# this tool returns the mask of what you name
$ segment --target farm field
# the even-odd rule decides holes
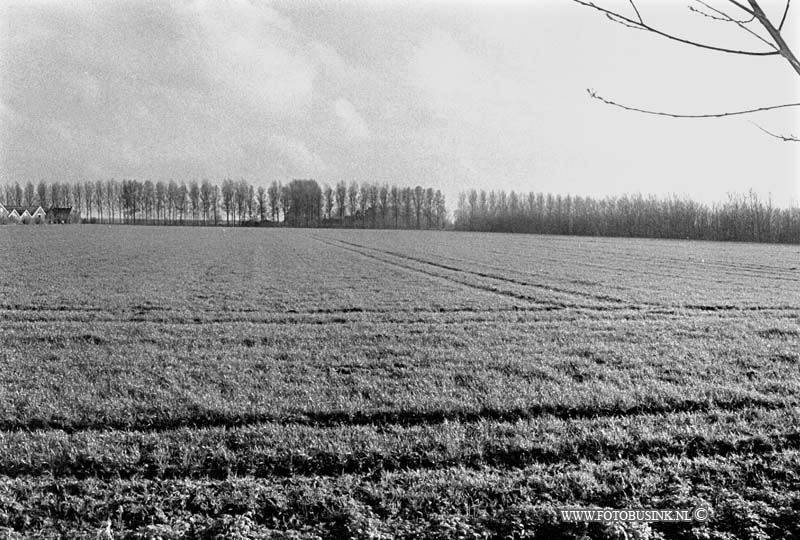
[[[133,538],[796,538],[800,536],[800,246],[415,231],[71,226],[67,227],[3,227],[0,238],[0,537]],[[709,521],[631,526],[563,522],[558,508],[693,508],[702,504],[713,509]]]

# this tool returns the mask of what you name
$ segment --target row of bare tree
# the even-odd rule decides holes
[[[518,194],[514,192],[473,190],[459,195],[455,218],[455,228],[461,230],[598,236],[665,238],[792,243],[800,243],[800,207],[781,208],[773,207],[771,200],[763,201],[752,191],[746,195],[729,194],[727,202],[710,205],[679,197],[631,196],[596,198],[538,193]]]
[[[321,227],[406,228],[443,228],[447,223],[447,212],[442,191],[417,186],[413,188],[354,182],[320,186],[315,180],[294,180],[286,185],[274,181],[268,186],[256,186],[242,179],[237,181],[226,179],[218,185],[209,181],[175,182],[124,180],[91,181],[70,183],[58,182],[21,185],[17,182],[8,184],[0,194],[0,200],[11,206],[73,207],[85,220],[103,223],[118,223],[234,225],[280,224],[290,226]]]

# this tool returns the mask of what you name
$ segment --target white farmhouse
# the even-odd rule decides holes
[[[0,223],[44,223],[46,218],[46,211],[40,206],[32,206],[28,207],[22,206],[6,206],[0,203]]]

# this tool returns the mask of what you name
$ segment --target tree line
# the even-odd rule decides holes
[[[314,180],[293,180],[286,185],[276,181],[266,186],[256,186],[245,180],[170,182],[111,179],[104,181],[69,182],[7,183],[0,195],[7,206],[73,207],[86,222],[108,223],[198,225],[274,225],[300,227],[400,228],[443,228],[450,225],[442,191],[429,188],[355,182],[321,186]],[[600,236],[665,238],[800,243],[800,207],[781,208],[759,198],[757,194],[729,194],[727,202],[711,204],[700,203],[686,197],[624,196],[597,198],[555,194],[473,190],[459,194],[453,222],[456,230]]]
[[[207,180],[186,182],[125,180],[110,180],[103,181],[34,183],[22,185],[18,182],[6,184],[3,194],[6,206],[71,207],[80,213],[84,222],[142,224],[209,225],[278,225],[298,227],[423,228],[444,228],[448,223],[445,199],[441,191],[430,188],[354,182],[320,186],[315,180],[293,180],[286,185],[276,181],[266,186],[256,186],[243,179],[236,181],[227,179],[220,183],[213,183]]]
[[[715,204],[700,203],[685,197],[661,197],[640,195],[597,198],[539,193],[519,194],[515,192],[472,190],[459,194],[454,223],[456,230],[532,233],[570,235],[660,238],[791,243],[800,243],[800,209],[796,206],[785,208],[774,207],[771,200],[764,201],[751,191],[747,194],[729,194],[726,202]]]

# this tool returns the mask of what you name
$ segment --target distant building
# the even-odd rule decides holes
[[[46,223],[57,224],[80,223],[80,212],[76,211],[71,207],[51,207],[46,210],[39,206],[7,206],[0,202],[0,224],[25,224],[32,223],[37,224]]]
[[[80,221],[80,215],[76,212],[73,211],[72,207],[50,207],[46,213],[47,218],[46,219],[47,223],[58,224],[76,223]]]
[[[46,219],[47,214],[41,206],[6,206],[0,202],[0,223],[44,223]]]

